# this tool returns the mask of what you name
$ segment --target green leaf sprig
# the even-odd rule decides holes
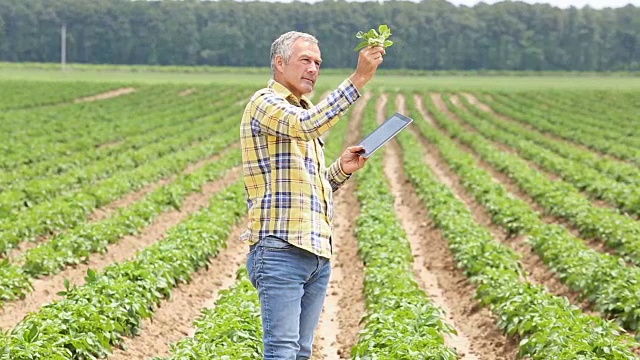
[[[367,33],[360,31],[356,34],[356,38],[363,39],[363,41],[357,45],[354,49],[354,51],[358,51],[368,46],[381,46],[385,48],[389,47],[393,45],[393,41],[387,40],[391,34],[390,28],[385,24],[378,26],[378,32],[374,29],[370,29]]]

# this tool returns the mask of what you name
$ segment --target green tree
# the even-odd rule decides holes
[[[402,0],[363,3],[340,0],[326,0],[316,3],[296,2],[292,3],[240,2],[229,0],[212,1],[50,0],[0,0],[0,60],[57,62],[60,58],[60,26],[67,23],[67,57],[70,62],[132,64],[268,66],[270,45],[277,36],[290,29],[312,33],[320,40],[325,67],[354,67],[357,57],[352,48],[357,44],[354,33],[387,24],[391,27],[395,46],[390,49],[383,67],[438,70],[454,69],[539,70],[631,70],[640,68],[640,8],[630,5],[623,8],[596,10],[588,7],[561,9],[544,4],[529,5],[521,2],[481,3],[473,7],[455,6],[444,0],[422,0],[418,2]]]

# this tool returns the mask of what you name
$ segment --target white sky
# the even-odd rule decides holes
[[[596,9],[601,9],[607,7],[616,8],[623,7],[630,4],[640,8],[640,0],[521,0],[527,3],[547,3],[560,8],[567,8],[571,6],[581,8],[587,5]],[[461,5],[472,6],[480,2],[480,0],[446,0],[455,5]],[[295,0],[264,0],[262,1],[275,2],[291,2]],[[484,2],[490,4],[498,2],[503,0],[484,0]],[[316,2],[320,0],[299,0],[297,1],[312,2]],[[356,1],[360,2],[365,1],[377,1],[375,0],[346,0],[349,1]]]
[[[616,8],[623,7],[629,4],[636,6],[640,6],[640,0],[545,0],[523,0],[527,3],[546,3],[556,7],[565,8],[572,6],[579,8],[581,8],[587,5],[593,8],[600,9],[607,7]],[[457,5],[462,5],[473,6],[480,1],[475,0],[447,0],[451,3]],[[498,2],[497,0],[485,0],[486,3],[493,3]]]

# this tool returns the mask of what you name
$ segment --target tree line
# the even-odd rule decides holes
[[[268,66],[270,45],[279,34],[291,30],[304,31],[315,35],[320,41],[324,67],[352,68],[358,58],[352,49],[359,43],[354,34],[385,24],[390,26],[395,45],[388,50],[384,67],[431,70],[480,70],[617,71],[640,70],[640,7],[629,5],[622,8],[597,10],[588,7],[561,9],[544,4],[532,5],[520,2],[503,2],[491,5],[481,3],[473,7],[455,6],[443,0],[365,2],[348,2],[341,0],[326,0],[312,4],[303,2],[283,3],[220,1],[41,0],[0,0],[0,61],[21,62],[60,62],[61,26],[66,23],[67,62],[96,64],[206,65],[223,66]]]

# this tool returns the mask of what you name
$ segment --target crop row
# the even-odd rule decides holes
[[[485,96],[481,97],[484,102],[488,104],[495,110],[514,119],[528,124],[539,130],[552,133],[572,142],[575,142],[622,159],[631,161],[636,164],[640,164],[640,149],[633,148],[626,145],[605,139],[598,135],[590,134],[570,126],[559,123],[557,117],[550,117],[546,112],[512,104],[502,98],[492,95],[491,98]]]
[[[154,220],[160,214],[173,208],[179,209],[187,195],[199,191],[205,183],[220,178],[232,167],[240,164],[240,153],[234,149],[214,163],[210,163],[195,172],[181,176],[173,182],[158,189],[133,204],[121,209],[111,217],[95,223],[85,223],[67,232],[57,235],[49,241],[27,251],[16,263],[24,265],[20,266],[6,262],[0,266],[0,300],[13,300],[24,296],[32,287],[30,277],[57,273],[69,265],[85,262],[92,253],[106,251],[108,245],[119,241],[123,236],[135,234]]]
[[[522,94],[503,94],[508,98],[510,102],[514,102],[526,107],[531,107],[537,110],[545,111],[552,116],[557,116],[562,123],[568,127],[574,127],[590,134],[594,135],[598,135],[615,142],[620,142],[628,145],[634,147],[640,146],[640,141],[632,136],[634,124],[629,125],[629,119],[625,122],[607,114],[612,110],[611,104],[607,107],[603,106],[598,100],[596,110],[592,110],[587,114],[580,112],[580,108],[585,105],[585,100],[579,100],[574,102],[573,109],[564,109],[546,104],[538,101],[535,97],[525,96]],[[632,112],[629,108],[626,111],[627,115]]]
[[[159,107],[138,116],[128,114],[116,119],[117,123],[121,119],[127,123],[117,125],[111,125],[119,129],[111,131],[112,142],[74,152],[52,157],[33,163],[14,166],[11,172],[0,173],[0,189],[4,191],[10,187],[14,189],[29,180],[46,177],[57,176],[82,168],[97,161],[129,151],[142,148],[146,145],[166,137],[169,133],[177,134],[188,122],[192,125],[210,114],[214,114],[229,106],[228,99],[217,101],[206,107],[202,106],[196,106],[197,102],[191,101],[180,104],[173,104],[166,99],[170,106],[165,109]],[[51,139],[43,139],[45,143]]]
[[[113,157],[130,150],[139,149],[154,141],[164,138],[166,133],[173,131],[174,134],[179,133],[188,124],[196,122],[209,114],[214,114],[229,106],[229,101],[222,100],[211,103],[209,107],[197,106],[190,102],[184,104],[188,109],[175,105],[164,111],[157,109],[134,119],[138,123],[123,125],[118,134],[118,140],[103,146],[94,147],[77,152],[67,154],[40,161],[32,164],[14,167],[12,171],[0,174],[0,189],[4,189],[13,182],[23,182],[27,180],[49,176],[58,176],[79,168],[85,167],[94,162],[109,157]]]
[[[614,92],[606,91],[596,91],[590,92],[590,96],[583,96],[579,93],[567,93],[567,98],[564,105],[576,104],[577,100],[583,99],[578,109],[593,114],[597,114],[599,110],[606,116],[605,119],[612,121],[615,125],[624,126],[628,126],[636,132],[640,129],[640,123],[633,122],[635,113],[640,106],[640,102],[636,91],[631,90],[625,91],[619,89]]]
[[[559,175],[576,187],[587,192],[597,199],[602,199],[624,211],[635,215],[640,214],[640,186],[618,182],[604,175],[590,167],[579,162],[559,156],[545,147],[538,145],[527,139],[523,135],[506,132],[501,129],[497,129],[495,125],[477,117],[474,113],[453,105],[446,97],[446,103],[450,110],[472,126],[481,134],[492,140],[504,143],[516,149],[519,155],[534,162],[543,168]]]
[[[139,121],[130,121],[149,114],[149,109],[159,108],[163,110],[165,105],[156,102],[162,99],[168,100],[172,95],[167,91],[161,93],[162,89],[152,89],[148,91],[140,90],[133,93],[107,100],[58,106],[54,109],[39,109],[19,112],[14,114],[2,124],[3,129],[2,154],[0,166],[6,168],[12,168],[62,156],[74,152],[81,151],[122,139],[119,134],[139,125]]]
[[[611,160],[597,155],[592,152],[583,150],[576,147],[565,142],[552,139],[538,132],[530,131],[515,123],[501,120],[498,116],[485,112],[470,104],[465,96],[461,97],[463,103],[474,116],[500,129],[509,133],[531,141],[564,157],[586,165],[592,169],[596,169],[613,179],[619,181],[636,186],[640,185],[640,174],[636,166],[623,162]]]
[[[520,95],[536,102],[540,107],[561,113],[570,113],[582,116],[582,120],[595,125],[606,126],[610,129],[617,127],[620,132],[624,134],[636,134],[640,128],[640,124],[633,123],[633,115],[640,104],[637,100],[637,94],[631,92],[617,91],[613,92],[607,91],[583,91],[577,92],[561,91],[553,92],[543,91],[545,92],[528,93]]]
[[[66,156],[72,153],[90,150],[105,144],[116,143],[125,139],[133,134],[151,130],[164,122],[169,117],[175,118],[180,113],[180,119],[202,117],[210,110],[205,92],[197,93],[186,98],[177,96],[175,88],[160,87],[159,89],[142,89],[131,94],[97,102],[68,105],[54,111],[26,111],[19,116],[15,115],[13,120],[18,122],[13,129],[8,129],[4,132],[9,136],[0,146],[3,150],[3,155],[0,159],[0,166],[11,168]],[[31,127],[24,127],[26,122]]]
[[[10,184],[7,190],[0,193],[0,216],[5,217],[12,213],[19,217],[19,211],[53,199],[63,193],[68,193],[80,186],[91,186],[108,177],[118,176],[121,172],[133,169],[141,165],[163,156],[169,151],[179,149],[184,146],[213,136],[219,131],[210,116],[181,122],[179,126],[169,126],[161,128],[157,131],[148,133],[137,140],[129,143],[128,150],[111,154],[103,159],[78,167],[57,176],[51,176],[25,181],[17,180]],[[221,118],[231,113],[227,103],[226,109],[212,115]]]
[[[487,229],[477,224],[468,208],[445,186],[437,181],[424,161],[425,151],[412,133],[403,133],[399,138],[404,151],[404,165],[407,174],[427,208],[431,217],[447,239],[458,265],[464,269],[471,282],[477,286],[477,295],[498,317],[498,325],[506,334],[519,337],[520,356],[532,359],[575,359],[577,354],[581,354],[581,359],[634,359],[635,357],[628,347],[626,338],[619,334],[620,330],[616,325],[597,317],[585,315],[581,310],[570,304],[566,298],[553,296],[542,287],[525,281],[518,254],[495,240]],[[420,119],[414,123],[427,135],[434,132]],[[471,170],[478,168],[472,162],[465,160]],[[494,186],[493,182],[483,179],[485,186]]]
[[[495,222],[503,226],[512,234],[523,233],[528,235],[528,241],[541,258],[572,290],[580,292],[597,310],[615,319],[625,328],[635,331],[640,325],[640,305],[637,300],[637,294],[640,294],[640,269],[626,266],[620,258],[591,249],[580,239],[575,237],[565,228],[556,224],[547,224],[540,219],[539,215],[523,202],[513,197],[500,185],[494,184],[492,190],[479,187],[490,180],[490,176],[483,171],[476,170],[466,181],[473,181],[476,187],[472,192],[478,196],[480,202],[485,204]],[[516,157],[499,151],[485,140],[476,134],[464,131],[463,127],[448,119],[428,101],[428,107],[443,127],[453,136],[469,146],[490,164],[503,169],[510,168],[509,174],[519,182],[535,187],[541,188],[539,174],[530,170]],[[459,151],[449,150],[452,155],[448,156],[449,160],[458,163],[457,168],[465,164],[474,164],[473,159]],[[443,138],[432,128],[422,125],[423,132],[432,142],[441,143]],[[545,192],[555,199],[564,199],[568,194],[560,189],[547,187]]]
[[[567,219],[577,227],[583,237],[600,239],[632,263],[640,265],[640,224],[627,216],[620,214],[616,210],[594,206],[590,201],[571,185],[560,181],[553,181],[529,166],[525,161],[515,155],[500,151],[478,135],[465,132],[463,128],[449,119],[428,101],[427,105],[429,109],[449,132],[471,146],[481,157],[514,180],[521,189],[537,201],[549,214]],[[468,119],[468,116],[458,111],[459,114]]]
[[[153,309],[161,300],[170,296],[171,290],[180,283],[188,282],[195,271],[206,266],[210,258],[216,256],[225,245],[233,226],[247,210],[243,195],[244,187],[239,181],[212,197],[209,207],[190,216],[186,221],[171,229],[162,240],[141,252],[131,261],[110,265],[100,275],[89,269],[86,279],[87,283],[81,287],[69,286],[61,294],[66,298],[44,306],[37,312],[28,314],[10,333],[0,335],[0,359],[22,360],[33,359],[89,359],[107,355],[112,348],[120,344],[123,336],[136,335],[140,329],[141,321],[152,316]]]
[[[22,212],[13,219],[7,219],[0,222],[0,253],[4,253],[9,249],[22,241],[31,240],[38,236],[75,226],[84,221],[92,210],[113,201],[130,192],[140,188],[146,184],[181,171],[188,164],[211,155],[237,141],[237,135],[223,130],[231,127],[236,120],[229,116],[219,116],[220,122],[216,124],[216,119],[211,119],[213,125],[209,133],[224,133],[213,138],[206,134],[202,134],[201,140],[208,139],[205,143],[195,146],[191,146],[186,142],[174,148],[158,149],[168,154],[132,170],[121,173],[92,186],[86,186],[79,191],[67,195],[63,195],[49,202],[39,204]],[[193,140],[192,135],[188,133],[188,138]],[[174,141],[181,141],[177,137]]]
[[[501,152],[486,141],[478,140],[476,135],[461,136],[461,140],[472,142],[477,148],[473,147],[483,158],[516,181],[520,188],[535,199],[549,214],[567,219],[577,227],[583,237],[599,239],[625,257],[625,259],[636,264],[640,264],[640,223],[612,209],[595,206],[572,185],[559,181],[554,181],[541,174],[528,166],[528,164],[517,156]],[[450,132],[456,136],[464,133],[462,128],[448,120],[445,115],[436,110],[432,105],[428,104],[430,109]],[[467,121],[477,123],[471,116],[459,110],[455,110],[457,114]],[[487,135],[499,132],[482,126]],[[481,148],[480,143],[485,144]]]
[[[61,82],[51,82],[15,81],[3,80],[0,89],[0,110],[7,113],[7,110],[26,109],[62,102],[69,101],[79,97],[92,95],[113,89],[115,84],[100,83],[96,82],[90,84],[78,82],[73,83]]]
[[[0,127],[3,131],[0,137],[4,142],[2,146],[11,145],[6,154],[20,152],[22,146],[27,146],[30,139],[39,142],[45,139],[51,139],[51,145],[81,140],[76,137],[82,134],[92,138],[97,135],[94,130],[97,126],[106,131],[108,126],[115,125],[119,119],[129,114],[136,117],[144,113],[135,104],[149,105],[153,110],[157,107],[164,108],[163,100],[168,101],[175,97],[175,93],[166,87],[135,87],[134,91],[117,97],[98,101],[77,103],[73,102],[68,102],[46,107],[9,112],[1,115],[2,122]],[[25,122],[33,126],[24,126]],[[117,132],[118,128],[112,129]]]
[[[629,128],[621,126],[613,126],[608,120],[599,114],[597,119],[592,118],[593,114],[590,116],[586,116],[570,111],[562,111],[558,109],[544,105],[527,96],[511,94],[501,94],[498,98],[503,98],[511,104],[535,111],[545,113],[548,117],[564,127],[574,129],[588,135],[602,138],[614,143],[620,143],[630,147],[640,148],[640,141],[629,135]],[[574,105],[579,106],[580,102]]]
[[[189,360],[212,359],[254,360],[262,358],[264,350],[262,344],[262,323],[260,317],[260,307],[257,293],[247,276],[246,269],[243,265],[237,274],[237,282],[229,289],[221,291],[220,295],[213,308],[203,310],[201,315],[194,323],[196,331],[192,338],[184,338],[177,343],[171,345],[171,356],[163,359],[159,358],[153,360]]]
[[[372,359],[381,358],[404,359],[416,358],[425,359],[457,359],[456,351],[444,345],[444,335],[455,333],[454,329],[443,320],[443,311],[433,303],[416,282],[413,272],[413,258],[407,237],[394,209],[394,197],[390,190],[383,171],[381,153],[369,159],[366,166],[357,175],[357,196],[360,203],[360,214],[356,220],[356,235],[358,239],[359,253],[365,266],[364,282],[367,313],[363,319],[365,324],[359,335],[358,343],[353,347],[351,355],[355,359]],[[368,133],[375,128],[375,115],[373,106],[369,106],[365,115],[364,133]]]

